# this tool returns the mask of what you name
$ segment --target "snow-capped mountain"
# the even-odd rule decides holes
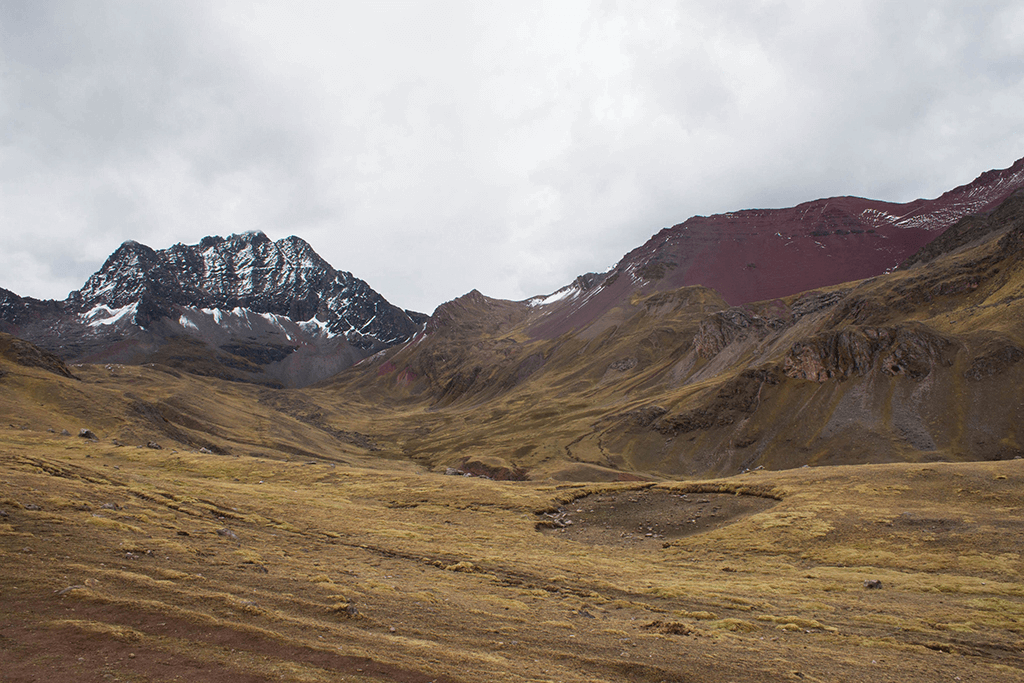
[[[3,329],[57,352],[67,360],[140,362],[160,357],[160,350],[177,337],[205,342],[216,361],[249,379],[292,385],[314,382],[382,349],[409,339],[420,328],[425,316],[400,310],[351,273],[334,269],[303,240],[295,236],[273,241],[260,231],[226,237],[206,237],[197,245],[178,244],[159,251],[133,241],[124,242],[86,283],[62,302],[40,302],[0,290],[0,318]]]
[[[197,245],[177,244],[160,252],[133,241],[124,242],[107,260],[103,267],[88,279],[83,288],[68,295],[68,307],[96,324],[130,314],[133,323],[144,329],[161,317],[173,317],[173,306],[230,311],[239,308],[260,314],[271,314],[299,322],[306,322],[333,335],[342,335],[356,346],[388,345],[407,339],[419,328],[409,315],[391,304],[350,272],[335,270],[303,240],[294,236],[272,242],[262,231],[227,237],[206,237]]]

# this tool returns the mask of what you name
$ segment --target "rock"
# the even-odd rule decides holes
[[[238,536],[231,530],[227,528],[222,528],[217,530],[217,534],[231,540],[238,540]]]
[[[95,441],[99,439],[92,431],[86,428],[82,428],[77,436]]]
[[[148,448],[156,450],[162,450],[162,446],[158,443],[153,441],[149,441],[147,444],[147,448]]]
[[[27,504],[22,507],[27,510],[38,511],[42,509],[39,505],[35,504]]]
[[[634,357],[627,357],[614,362],[609,365],[610,369],[622,372],[632,369],[638,364],[638,359]]]
[[[62,429],[60,433],[61,436],[70,436],[70,432],[66,429]]]
[[[734,341],[744,341],[752,338],[758,341],[786,327],[786,321],[779,318],[768,318],[759,316],[744,308],[736,307],[714,313],[702,321],[693,341],[694,350],[700,358],[711,359]]]
[[[956,343],[922,324],[908,324],[891,327],[853,327],[836,332],[825,332],[793,344],[783,361],[783,372],[791,378],[812,380],[821,383],[831,379],[843,380],[856,376],[863,376],[875,368],[890,376],[904,375],[914,380],[924,379],[936,366],[951,366],[957,349]]]
[[[863,584],[866,589],[882,589],[883,586],[881,581],[876,579],[870,580],[865,580]]]
[[[201,447],[198,452],[202,454],[212,454],[213,452],[207,448],[205,447]]]
[[[665,408],[658,405],[649,405],[643,407],[637,408],[626,414],[626,418],[633,424],[639,427],[647,427],[663,416],[668,412]]]

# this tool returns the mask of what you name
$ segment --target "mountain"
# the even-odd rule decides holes
[[[615,276],[587,276],[552,295],[519,302],[493,300],[475,291],[438,307],[423,333],[341,373],[315,391],[316,402],[327,403],[339,396],[365,405],[388,406],[396,416],[377,420],[406,456],[426,465],[514,478],[611,479],[641,476],[696,477],[733,474],[748,469],[894,461],[993,460],[1024,457],[1024,412],[1024,193],[1016,192],[995,208],[944,227],[950,237],[914,255],[898,255],[904,266],[889,273],[735,306],[710,287],[692,285],[673,288],[632,273],[617,278],[633,282],[624,295],[612,296]],[[940,235],[923,222],[917,229]],[[643,263],[633,254],[624,263]]]
[[[987,213],[1024,185],[1024,158],[1006,169],[987,171],[972,182],[949,191],[932,200],[921,199],[902,204],[852,197],[837,197],[814,200],[791,208],[745,210],[705,217],[700,215],[661,231],[623,257],[610,272],[601,276],[592,276],[588,287],[577,282],[560,291],[558,310],[534,328],[533,334],[550,338],[587,324],[631,296],[699,284],[714,289],[731,305],[775,299],[826,286],[877,276],[893,269],[965,216]]]
[[[550,295],[515,301],[497,300],[475,291],[439,306],[429,318],[398,310],[350,274],[334,270],[297,237],[273,242],[258,232],[156,250],[131,242],[122,245],[95,275],[63,302],[39,301],[0,291],[4,330],[72,362],[152,363],[155,368],[300,390],[257,394],[260,406],[273,406],[323,436],[376,454],[501,478],[595,479],[730,474],[743,469],[886,461],[1001,459],[1024,454],[1024,442],[1016,436],[1024,379],[1024,282],[1024,192],[1020,191],[1023,163],[983,175],[974,183],[882,216],[864,209],[869,200],[821,200],[790,209],[693,220],[658,234],[605,274],[587,274]],[[739,225],[737,216],[775,218],[775,233],[795,235],[780,257],[736,276],[774,272],[807,290],[770,290],[762,300],[736,299],[704,283],[675,285],[684,265],[736,257],[736,235],[706,242],[696,257],[680,247],[694,224]],[[229,451],[238,446],[220,436],[232,431],[183,394],[172,405],[135,410],[172,438]],[[808,206],[829,217],[827,206],[841,207],[850,221],[822,236]],[[864,268],[869,277],[837,282],[844,268]],[[811,226],[808,235],[783,232],[784,221]],[[871,218],[875,226],[858,233],[853,221]],[[908,251],[923,234],[933,239],[920,250]]]
[[[158,362],[224,378],[297,386],[314,382],[409,337],[420,329],[425,316],[397,309],[353,274],[334,269],[305,242],[295,236],[273,241],[260,231],[226,237],[206,237],[197,245],[178,244],[160,251],[133,241],[124,242],[88,280],[62,302],[33,300],[0,289],[2,329],[61,355],[67,362]]]
[[[873,276],[739,304],[704,284],[667,285],[673,267],[628,255],[617,272],[585,275],[551,295],[507,302],[474,291],[438,307],[429,320],[391,307],[352,277],[329,268],[303,242],[242,235],[158,251],[128,242],[67,301],[39,301],[0,290],[3,327],[43,339],[61,355],[0,331],[0,602],[5,680],[82,680],[84,671],[123,672],[134,680],[197,678],[196,671],[216,671],[217,680],[268,680],[301,669],[305,680],[507,681],[604,681],[953,680],[1020,681],[1024,667],[1021,630],[1024,421],[1024,192],[1016,191],[997,205],[931,232],[939,237]],[[143,364],[65,364],[74,354]],[[333,372],[344,359],[359,361],[317,384],[284,389]]]

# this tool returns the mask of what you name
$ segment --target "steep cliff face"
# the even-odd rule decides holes
[[[5,329],[50,349],[73,361],[143,362],[154,358],[225,378],[297,385],[318,381],[372,353],[410,338],[423,324],[390,303],[351,273],[334,269],[305,242],[295,236],[273,241],[261,232],[226,237],[206,237],[197,245],[178,244],[160,251],[130,240],[121,245],[86,283],[62,302],[39,302],[0,292],[0,311]],[[204,344],[177,344],[178,351],[170,354],[159,352],[171,338],[190,337]]]
[[[732,343],[752,339],[760,340],[785,327],[787,323],[781,318],[763,317],[751,311],[740,308],[732,308],[713,314],[701,321],[699,330],[694,339],[695,354],[704,359],[711,359]]]

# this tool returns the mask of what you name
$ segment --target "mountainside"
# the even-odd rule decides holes
[[[261,232],[226,237],[206,237],[197,245],[178,244],[159,251],[133,241],[124,242],[80,290],[72,292],[64,302],[37,301],[0,290],[0,312],[5,330],[57,353],[70,362],[139,362],[156,361],[226,378],[300,386],[324,378],[370,354],[409,338],[421,325],[423,317],[396,308],[354,275],[333,269],[305,241],[293,236],[273,242]]]
[[[987,215],[966,218],[955,225],[955,238],[913,261],[918,265],[881,276],[733,307],[715,291],[698,285],[657,292],[639,287],[589,320],[552,338],[537,334],[573,295],[584,304],[602,288],[582,282],[549,297],[517,302],[491,300],[476,291],[439,307],[424,333],[346,371],[315,392],[317,402],[328,403],[336,396],[399,409],[391,427],[404,454],[428,465],[483,472],[493,476],[552,476],[560,478],[626,478],[642,473],[666,476],[728,475],[745,469],[892,461],[1003,459],[1024,456],[1024,395],[1024,218],[1018,193]]]
[[[775,299],[818,288],[880,275],[893,269],[965,216],[987,213],[1024,185],[1024,158],[1005,169],[985,172],[972,182],[949,191],[934,200],[919,199],[904,205],[854,197],[820,199],[784,209],[751,209],[706,217],[697,215],[680,224],[661,230],[643,245],[625,255],[597,286],[581,287],[577,283],[564,290],[557,312],[534,326],[533,335],[550,338],[585,325],[634,294],[673,290],[683,286],[700,285],[714,289],[731,305]]]
[[[686,241],[657,238],[626,256],[610,273],[585,275],[551,295],[516,302],[493,299],[475,291],[439,306],[429,319],[396,309],[350,274],[334,270],[297,237],[272,242],[259,232],[157,251],[132,242],[122,245],[87,283],[63,302],[36,301],[0,291],[5,330],[73,362],[139,363],[208,377],[305,388],[300,392],[260,394],[259,403],[281,411],[326,438],[434,468],[479,472],[498,478],[599,479],[725,475],[751,467],[790,468],[807,464],[989,459],[1024,456],[1024,443],[1018,435],[1024,378],[1023,192],[1012,190],[1024,167],[1019,163],[907,211],[862,233],[833,229],[828,244],[840,244],[852,237],[898,243],[886,230],[907,230],[940,237],[915,254],[885,250],[886,273],[736,305],[720,292],[704,285],[671,286],[679,267],[661,259],[663,245]],[[162,417],[150,426],[176,439],[232,451],[231,425],[215,423],[184,394],[169,407],[142,410]],[[836,203],[867,221],[863,200],[825,200],[772,215],[812,215],[807,207]],[[788,268],[801,277],[810,266],[797,258]],[[950,221],[975,204],[989,210]],[[1009,191],[1004,202],[989,208],[989,198]]]
[[[985,681],[1015,683],[1022,678],[1024,451],[1024,192],[1017,191],[993,209],[961,218],[890,272],[738,305],[706,285],[667,286],[671,265],[635,260],[610,274],[588,274],[549,296],[506,302],[473,291],[439,307],[429,319],[392,308],[358,280],[329,268],[301,240],[242,235],[159,251],[127,242],[84,287],[62,302],[33,300],[0,289],[2,328],[47,342],[52,351],[0,331],[0,668],[7,680],[197,680],[213,671],[217,680],[566,681]],[[66,358],[103,358],[105,363],[66,364]]]

